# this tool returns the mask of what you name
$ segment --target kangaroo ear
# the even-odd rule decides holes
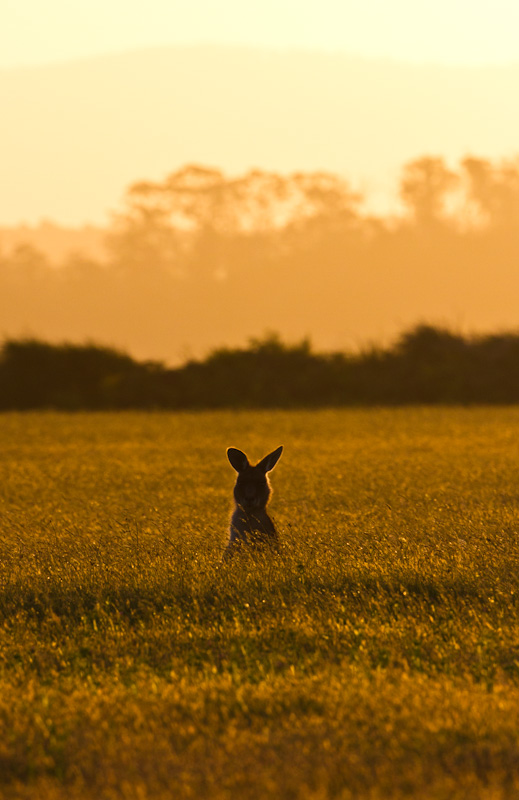
[[[281,446],[266,456],[259,462],[257,466],[259,467],[266,473],[270,471],[274,468],[278,461],[281,455],[283,450],[283,446]]]
[[[237,448],[229,447],[227,450],[227,454],[229,461],[233,467],[237,472],[243,471],[249,464],[246,454]]]

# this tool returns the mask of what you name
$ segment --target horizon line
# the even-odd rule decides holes
[[[97,61],[161,50],[193,50],[202,49],[206,50],[249,51],[265,53],[275,56],[305,55],[332,58],[343,58],[359,61],[416,68],[432,68],[458,70],[502,69],[519,67],[519,58],[500,61],[477,61],[437,60],[433,58],[416,59],[399,57],[388,54],[368,54],[335,48],[327,48],[320,46],[307,46],[290,44],[284,45],[275,45],[263,43],[254,43],[222,42],[201,40],[191,41],[135,45],[74,55],[50,57],[39,61],[29,61],[7,64],[0,64],[1,73],[71,66],[91,61]]]

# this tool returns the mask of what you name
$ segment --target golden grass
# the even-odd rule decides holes
[[[519,409],[437,409],[265,413],[12,415],[0,416],[0,796],[8,798],[180,798],[251,799],[400,798],[502,800],[519,795],[519,626],[518,611]],[[285,546],[280,557],[239,559],[221,566],[234,478],[224,448],[235,444],[257,459],[281,443],[286,449],[273,475],[272,511]]]

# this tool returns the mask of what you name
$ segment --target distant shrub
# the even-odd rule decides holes
[[[169,369],[160,363],[138,363],[125,353],[97,345],[50,344],[30,339],[5,342],[0,353],[0,409],[56,408],[67,409],[275,407],[308,407],[375,404],[446,403],[519,403],[519,333],[495,334],[468,338],[430,325],[420,325],[403,334],[391,348],[372,349],[359,353],[315,353],[307,339],[295,344],[284,344],[275,333],[251,340],[246,348],[222,348],[214,351],[203,361],[190,361],[178,368]]]
[[[0,359],[0,405],[4,408],[30,408],[53,407],[67,409],[79,409],[114,408],[141,404],[145,398],[148,368],[137,363],[129,356],[112,349],[91,344],[83,345],[62,344],[54,345],[31,339],[4,342]]]

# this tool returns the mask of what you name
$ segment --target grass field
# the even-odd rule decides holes
[[[53,800],[107,798],[224,800],[431,799],[507,800],[519,797],[519,408],[433,409],[167,414],[8,414],[0,417],[0,797]],[[280,556],[255,560],[245,557],[221,566],[235,473],[226,460],[225,448],[233,444],[258,459],[281,443],[286,451],[271,477],[274,493],[270,508],[285,546]]]

